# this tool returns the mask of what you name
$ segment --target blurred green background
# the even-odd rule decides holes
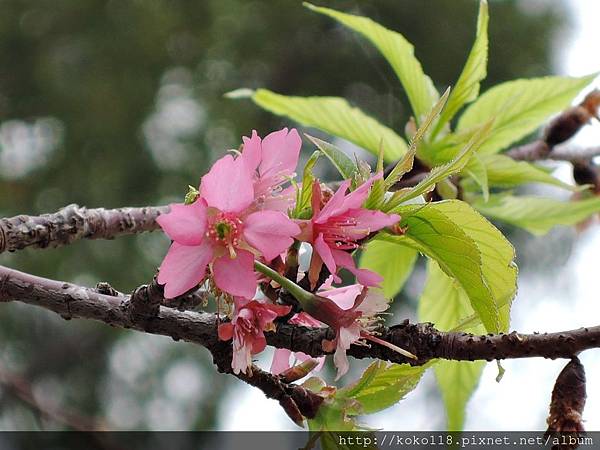
[[[249,102],[223,99],[223,94],[239,87],[267,87],[286,94],[343,95],[388,125],[402,131],[408,118],[405,95],[385,61],[362,39],[302,7],[300,1],[190,0],[0,0],[0,216],[51,212],[70,203],[94,207],[153,205],[181,200],[188,184],[196,185],[210,163],[228,149],[237,147],[254,127],[262,135],[291,123],[263,112]],[[38,401],[99,418],[115,429],[220,429],[233,378],[216,374],[205,350],[187,344],[81,321],[66,322],[44,310],[17,304],[0,305],[0,369],[28,380]],[[426,71],[442,89],[456,80],[474,37],[477,2],[470,0],[384,0],[367,2],[329,1],[325,5],[366,15],[402,33],[416,46],[416,53]],[[79,242],[69,247],[0,255],[0,263],[39,275],[91,285],[104,280],[125,292],[151,279],[169,244],[160,232],[112,241]],[[483,88],[511,78],[551,74],[555,44],[568,24],[568,17],[559,1],[491,1],[489,74]],[[0,429],[64,429],[65,424],[39,416],[6,386],[0,386]]]

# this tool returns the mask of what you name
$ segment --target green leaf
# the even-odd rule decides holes
[[[188,185],[188,191],[185,196],[184,199],[184,204],[187,205],[193,204],[201,194],[199,192],[194,186]]]
[[[304,135],[328,158],[344,179],[350,179],[354,176],[358,169],[354,161],[343,152],[335,146],[331,144],[307,134]]]
[[[487,72],[488,44],[488,24],[489,20],[488,9],[488,5],[486,0],[481,0],[480,3],[477,24],[476,38],[462,72],[451,94],[446,107],[442,113],[433,133],[434,137],[438,133],[445,124],[450,121],[462,106],[476,99],[479,93],[480,85],[480,81],[486,78]]]
[[[385,195],[386,193],[385,182],[383,178],[379,178],[374,181],[368,197],[364,205],[365,208],[375,210],[380,209],[384,201]],[[377,174],[383,174],[384,170],[384,164],[383,149],[380,149],[380,151],[377,162],[376,171]]]
[[[474,240],[481,254],[482,270],[486,283],[492,293],[495,302],[499,312],[500,330],[504,332],[508,331],[510,322],[510,305],[516,294],[518,270],[514,262],[515,256],[515,249],[500,231],[467,203],[460,201],[447,201],[433,204],[432,207],[443,213],[461,228],[468,236]]]
[[[509,328],[510,304],[516,292],[517,269],[514,263],[514,250],[512,246],[496,228],[466,203],[454,199],[425,205],[406,205],[396,210],[402,217],[401,226],[406,227],[406,235],[396,236],[381,232],[375,239],[409,245],[435,260],[446,274],[457,280],[467,294],[472,307],[489,332],[505,331]]]
[[[466,408],[468,401],[478,386],[483,370],[486,364],[486,361],[440,361],[434,368],[436,378],[446,409],[448,423],[447,424],[447,431],[462,431],[464,425]]]
[[[390,162],[399,159],[406,152],[407,146],[406,142],[391,129],[383,125],[357,108],[350,106],[345,99],[336,97],[302,97],[281,95],[265,89],[258,89],[252,96],[252,100],[259,106],[275,114],[285,116],[305,126],[313,127],[347,140],[377,155],[382,141],[385,159]]]
[[[239,88],[234,90],[233,90],[224,94],[225,99],[226,98],[233,99],[238,99],[251,98],[252,96],[255,92],[253,89],[247,88]]]
[[[421,124],[421,120],[438,98],[438,94],[430,78],[424,74],[421,64],[414,56],[414,47],[399,33],[389,30],[368,18],[339,12],[328,8],[318,7],[308,3],[304,3],[309,9],[333,18],[347,27],[361,34],[376,47],[391,65],[406,92],[417,122]]]
[[[435,167],[431,170],[427,177],[420,182],[413,188],[397,191],[384,206],[383,210],[387,212],[392,210],[407,201],[415,198],[433,189],[435,185],[451,175],[462,170],[468,162],[471,155],[478,147],[488,134],[493,122],[490,121],[478,130],[455,158],[447,164]]]
[[[412,248],[385,241],[373,240],[367,244],[360,258],[360,267],[372,270],[382,276],[384,280],[381,285],[383,294],[386,298],[394,298],[401,290],[413,269],[417,256],[417,252]]]
[[[427,277],[424,290],[419,302],[418,311],[419,321],[425,321],[432,322],[439,329],[444,331],[454,329],[464,317],[468,316],[473,311],[466,293],[457,281],[447,276],[439,267],[435,261],[429,259],[427,267]],[[447,431],[461,431],[464,424],[466,406],[479,381],[483,369],[485,365],[484,361],[469,362],[465,361],[452,361],[440,360],[434,367],[437,382],[445,405],[448,420]],[[476,331],[480,333],[484,331],[480,325]]]
[[[450,277],[443,271],[435,260],[428,259],[427,264],[427,276],[424,289],[418,304],[418,315],[419,321],[428,322],[432,322],[437,329],[444,331],[453,330],[459,324],[461,320],[473,313],[473,309],[470,303],[468,296],[459,282],[455,279]]]
[[[516,141],[533,132],[547,120],[549,116],[566,108],[580,91],[586,87],[597,75],[596,74],[578,78],[564,77],[549,77],[530,79],[520,79],[500,84],[488,90],[469,106],[461,116],[458,123],[457,132],[465,131],[482,124],[491,118],[495,118],[491,133],[479,150],[480,154],[487,154],[496,153]]]
[[[483,196],[484,201],[487,201],[489,198],[489,180],[488,175],[487,168],[480,157],[475,154],[471,159],[465,168],[465,170],[470,177],[480,186]]]
[[[411,140],[408,150],[404,156],[389,173],[385,180],[385,191],[389,190],[403,175],[412,169],[415,155],[419,144],[433,122],[438,117],[446,102],[450,93],[450,88],[448,88],[432,108]]]
[[[327,398],[319,407],[315,417],[307,421],[310,431],[350,431],[361,430],[356,422],[355,418],[358,414],[360,409],[360,403],[353,399],[338,399],[336,394],[336,398]]]
[[[311,156],[305,165],[303,173],[302,186],[297,188],[297,194],[296,203],[292,215],[293,218],[303,218],[303,213],[311,208],[312,189],[315,178],[312,171],[317,161],[321,154],[319,151],[315,151]]]
[[[412,205],[403,207],[401,226],[408,228],[404,236],[394,236],[384,233],[378,234],[377,239],[388,241],[411,246],[429,257],[436,260],[447,274],[458,281],[467,293],[472,306],[486,326],[487,331],[494,332],[500,329],[498,313],[491,291],[486,282],[482,271],[481,260],[481,254],[475,242],[456,224],[442,213],[429,205],[425,207],[416,208]]]
[[[535,235],[543,235],[555,226],[560,225],[568,226],[577,224],[600,211],[600,196],[577,201],[563,201],[547,198],[528,196],[493,195],[487,203],[476,201],[472,205],[488,217],[502,221],[525,229]]]
[[[371,414],[389,407],[400,401],[415,388],[426,370],[431,364],[414,367],[407,364],[390,364],[383,361],[377,361],[372,363],[359,380],[353,384],[338,391],[337,397],[354,399],[360,403],[362,414]]]
[[[582,189],[576,186],[572,186],[554,177],[543,168],[531,163],[523,161],[517,161],[507,156],[499,154],[493,154],[491,155],[478,155],[487,173],[488,182],[490,186],[505,187],[517,186],[522,184],[533,183],[542,183],[552,185],[573,191]]]

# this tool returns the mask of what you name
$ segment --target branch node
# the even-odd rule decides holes
[[[127,312],[132,321],[145,320],[157,316],[159,312],[161,302],[163,299],[163,290],[162,286],[158,284],[156,275],[150,284],[137,287],[132,293],[129,299],[125,304]]]

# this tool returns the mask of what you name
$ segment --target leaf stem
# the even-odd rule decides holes
[[[303,309],[305,309],[314,301],[314,294],[309,292],[271,268],[264,264],[258,261],[254,261],[254,266],[257,271],[267,276],[278,283],[290,293],[299,302]]]

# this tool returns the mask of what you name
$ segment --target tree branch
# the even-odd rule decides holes
[[[600,147],[593,147],[581,149],[570,148],[558,145],[570,139],[594,118],[598,118],[598,108],[600,104],[600,90],[594,90],[585,97],[580,104],[567,109],[556,117],[549,123],[544,131],[542,138],[520,146],[507,150],[504,154],[516,160],[533,161],[546,159],[570,161],[571,162],[589,159],[600,154]]]
[[[225,352],[225,360],[215,360],[215,364],[223,371],[230,371],[230,343],[217,340],[217,327],[219,319],[217,314],[176,310],[160,305],[156,315],[140,317],[129,313],[130,296],[112,296],[99,293],[94,289],[39,277],[0,266],[0,301],[17,301],[46,308],[59,314],[65,319],[78,318],[100,321],[115,327],[129,328],[148,333],[162,335],[195,343],[205,347],[217,358]],[[438,331],[431,323],[411,324],[406,321],[397,326],[379,328],[380,338],[407,350],[418,356],[417,360],[409,359],[385,347],[375,344],[369,346],[353,345],[347,353],[356,358],[375,358],[397,363],[420,365],[437,358],[453,360],[486,360],[537,357],[552,358],[570,358],[585,350],[600,347],[600,326],[555,333],[533,334],[521,334],[517,333],[476,336],[468,333]],[[266,333],[268,345],[298,351],[317,357],[328,353],[321,348],[322,339],[333,339],[333,331],[328,328],[308,328],[287,324],[279,324],[276,332]]]
[[[21,215],[10,218],[0,219],[0,253],[7,251],[11,252],[28,247],[38,248],[57,247],[69,244],[80,239],[112,239],[120,235],[136,233],[155,230],[159,227],[155,220],[160,214],[168,211],[168,206],[156,207],[106,209],[103,208],[89,209],[72,204],[61,209],[55,213],[36,216]]]
[[[314,417],[322,398],[297,385],[286,383],[279,377],[255,368],[248,374],[233,374],[231,367],[232,349],[231,343],[220,341],[217,335],[217,328],[220,318],[215,314],[175,310],[169,307],[159,306],[165,301],[162,295],[162,288],[154,281],[148,286],[139,286],[130,296],[121,294],[111,289],[109,295],[99,292],[98,288],[88,288],[72,284],[39,277],[0,266],[0,301],[17,301],[42,307],[58,314],[67,320],[74,318],[89,319],[102,322],[114,327],[133,329],[148,333],[169,336],[176,340],[183,340],[201,345],[210,351],[214,362],[220,372],[232,374],[243,381],[262,390],[268,398],[276,399],[295,422],[301,424],[302,416],[310,418]],[[193,297],[196,293],[186,294]],[[107,290],[105,285],[101,290]]]

